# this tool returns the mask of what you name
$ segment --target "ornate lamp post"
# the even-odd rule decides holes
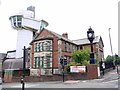
[[[91,27],[90,27],[87,32],[87,37],[90,42],[91,47],[90,58],[90,64],[95,64],[94,54],[93,49],[93,41],[95,37],[94,32]]]

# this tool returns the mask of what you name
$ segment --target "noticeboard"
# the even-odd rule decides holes
[[[86,72],[86,66],[70,66],[70,72],[81,73]]]

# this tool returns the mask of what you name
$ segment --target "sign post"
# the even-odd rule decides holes
[[[64,66],[67,65],[67,59],[63,57],[60,58],[60,63],[62,66],[62,77],[64,83]]]
[[[25,79],[25,75],[26,63],[25,65],[26,61],[26,49],[24,45],[23,54],[23,74],[21,80],[22,86],[22,90],[24,90],[25,86],[24,79]]]

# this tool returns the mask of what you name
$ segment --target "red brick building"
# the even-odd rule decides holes
[[[47,75],[60,74],[61,72],[60,58],[63,56],[67,59],[67,63],[71,62],[72,60],[71,56],[72,54],[75,50],[79,50],[87,48],[90,48],[90,44],[87,38],[83,39],[75,40],[70,40],[68,39],[68,35],[69,34],[65,33],[61,35],[60,35],[52,31],[45,29],[43,29],[33,40],[31,43],[31,48],[30,61],[31,75]],[[104,55],[104,53],[103,49],[104,45],[101,37],[100,36],[96,36],[93,42],[94,43],[93,47],[94,47],[95,58],[99,59],[99,60],[103,59]]]

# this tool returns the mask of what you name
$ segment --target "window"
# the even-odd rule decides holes
[[[46,59],[47,57],[47,68],[50,68],[51,61],[50,63],[51,56],[47,56]]]
[[[81,46],[80,44],[80,50],[84,49],[83,48],[82,44]]]
[[[35,52],[41,52],[45,50],[46,51],[52,51],[52,41],[48,41],[44,42],[37,42],[36,41],[35,46],[34,50],[35,48]]]
[[[70,43],[65,42],[64,45],[64,51],[69,52],[70,52]]]
[[[22,21],[22,17],[21,16],[17,16],[17,21]]]
[[[70,43],[68,43],[68,52],[70,52]]]
[[[40,57],[35,57],[34,61],[35,63],[34,67],[36,68],[40,68]]]
[[[39,52],[44,50],[43,44],[45,43],[43,42],[39,42],[41,43],[35,43],[35,52]]]
[[[75,50],[75,46],[73,44],[72,46],[72,52],[76,51]]]
[[[44,57],[35,57],[34,60],[34,68],[43,68],[44,66]]]
[[[67,51],[67,43],[65,41],[64,46],[64,51]]]
[[[38,46],[38,50],[40,53],[40,44],[42,43],[39,43]]]
[[[13,16],[13,25],[16,27],[21,27],[22,25],[22,16]]]
[[[18,25],[16,26],[21,27],[22,25],[21,26],[22,23],[22,17],[21,16],[17,16],[17,23]]]
[[[44,66],[44,57],[45,56],[41,57],[42,61],[42,69]]]
[[[37,52],[37,43],[35,43],[35,52]]]
[[[52,46],[51,45],[51,41],[47,41],[46,50],[49,51],[50,51]]]
[[[16,26],[17,20],[16,21],[16,16],[13,17],[13,22],[14,26]]]
[[[43,46],[44,42],[40,42],[39,45],[39,51],[43,51],[44,49],[44,48]]]
[[[34,68],[36,68],[37,64],[37,57],[35,57],[34,60]]]
[[[38,57],[37,61],[38,63],[37,68],[40,68],[40,57]]]

